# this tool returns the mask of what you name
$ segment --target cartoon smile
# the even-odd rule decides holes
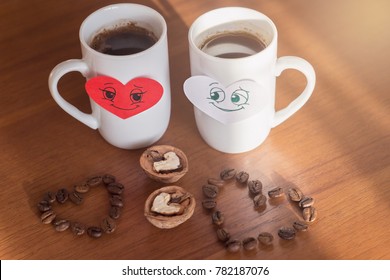
[[[227,112],[238,111],[242,109],[244,109],[244,108],[243,106],[235,109],[228,109],[222,108],[218,106],[213,102],[208,102],[217,108],[223,111]]]
[[[105,87],[100,89],[102,93],[102,99],[110,104],[110,106],[114,107],[120,110],[134,110],[141,106],[139,103],[142,103],[143,95],[146,93],[141,86],[134,85],[134,89],[132,89],[129,95],[124,94],[120,95],[117,95],[116,90],[112,85],[112,83],[104,83]]]
[[[246,105],[249,105],[248,100],[249,102],[249,92],[240,87],[232,92],[231,96],[227,98],[224,90],[220,87],[219,87],[217,82],[214,82],[208,85],[211,87],[208,99],[213,101],[208,102],[220,110],[227,112],[231,112],[238,111],[244,109]]]
[[[104,109],[117,116],[123,119],[129,118],[145,111],[149,109],[159,102],[163,95],[163,86],[157,81],[149,78],[141,77],[135,78],[124,84],[114,78],[106,76],[97,76],[87,81],[86,86],[86,90],[91,99]]]
[[[252,117],[265,109],[270,103],[269,91],[260,84],[253,80],[246,79],[238,80],[226,86],[213,78],[207,76],[199,75],[188,78],[184,83],[183,88],[186,96],[193,105],[199,110],[213,119],[224,124],[236,123]]]

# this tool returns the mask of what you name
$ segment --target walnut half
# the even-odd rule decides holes
[[[143,170],[147,176],[156,181],[168,184],[176,182],[185,175],[188,171],[189,167],[188,160],[184,152],[177,148],[173,146],[167,145],[156,145],[151,147],[144,151],[140,158],[140,165]]]
[[[196,203],[194,196],[179,186],[167,186],[156,190],[150,194],[145,203],[144,210],[144,214],[147,220],[155,226],[162,229],[169,229],[177,226],[183,223],[193,215]]]

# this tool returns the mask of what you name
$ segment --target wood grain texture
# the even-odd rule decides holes
[[[143,216],[143,206],[148,195],[162,185],[147,178],[139,166],[139,158],[144,150],[121,150],[107,144],[98,134],[63,112],[51,98],[47,85],[48,76],[52,68],[61,61],[81,56],[77,32],[83,19],[96,9],[112,3],[108,1],[51,1],[33,0],[26,3],[22,1],[1,1],[0,6],[0,160],[0,173],[2,180],[0,191],[0,259],[390,259],[389,219],[390,213],[390,103],[388,70],[390,59],[390,19],[387,15],[390,5],[388,1],[351,0],[341,1],[281,1],[247,1],[243,0],[215,1],[198,0],[138,1],[161,12],[168,24],[172,97],[172,111],[170,124],[166,133],[157,143],[173,145],[183,150],[189,159],[189,171],[177,184],[194,194],[198,204],[191,219],[174,229],[162,230],[151,225]],[[317,82],[313,96],[300,111],[285,123],[272,130],[268,139],[254,151],[236,155],[223,154],[212,149],[203,142],[196,128],[191,105],[183,95],[182,84],[190,76],[187,36],[189,25],[205,11],[224,6],[245,6],[266,13],[275,23],[279,32],[278,56],[295,55],[309,60],[316,70]],[[222,189],[218,199],[218,206],[226,215],[226,226],[237,239],[256,235],[262,231],[271,231],[276,237],[273,247],[249,253],[243,251],[230,255],[217,240],[209,215],[200,207],[203,197],[201,189],[208,177],[216,177],[226,166],[247,171],[253,179],[261,179],[265,191],[276,186],[284,187],[297,186],[316,199],[315,205],[319,214],[318,221],[293,241],[280,240],[276,235],[277,229],[294,221],[299,215],[297,208],[286,199],[276,202],[269,201],[263,213],[254,211],[246,190],[231,184]],[[51,226],[40,224],[36,205],[46,191],[71,186],[91,175],[104,172],[113,173],[126,187],[124,196],[125,206],[116,231],[95,241],[87,236],[75,237],[69,231],[57,234]],[[108,204],[105,191],[101,189],[87,194],[85,204],[78,207],[67,205],[58,209],[59,215],[94,224],[107,212]],[[303,88],[305,80],[298,72],[286,71],[277,80],[277,109],[286,106]],[[88,98],[83,89],[85,79],[73,72],[61,80],[60,89],[66,99],[86,112],[90,111]]]

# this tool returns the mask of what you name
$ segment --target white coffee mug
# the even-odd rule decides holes
[[[313,67],[304,59],[291,56],[277,58],[277,30],[273,22],[265,15],[257,11],[240,7],[227,7],[210,11],[197,18],[191,26],[188,35],[191,73],[191,77],[184,82],[184,90],[187,97],[193,104],[197,127],[204,141],[215,149],[227,153],[239,153],[249,151],[259,146],[267,137],[271,129],[287,119],[303,106],[312,94],[315,83],[315,73]],[[284,69],[295,69],[303,73],[308,81],[302,93],[284,109],[275,112],[275,88],[276,78]],[[209,39],[228,34],[239,34],[240,32],[252,35],[265,44],[265,48],[257,52],[238,43],[222,43],[211,48],[207,53],[201,49],[205,42]],[[248,56],[237,58],[225,58],[217,57],[227,52],[244,53]]]
[[[135,149],[148,146],[160,139],[167,129],[170,117],[171,101],[166,23],[163,17],[156,11],[149,7],[136,4],[115,4],[100,9],[88,16],[81,25],[79,33],[82,55],[82,59],[72,59],[58,64],[52,71],[49,77],[49,88],[53,98],[61,108],[75,118],[93,129],[98,129],[104,140],[117,147],[127,149]],[[90,47],[90,43],[94,35],[104,29],[114,28],[127,24],[134,24],[152,32],[157,40],[152,46],[140,52],[126,55],[110,55],[99,52]],[[58,82],[62,76],[73,71],[78,71],[87,79],[86,90],[90,98],[92,113],[88,114],[82,112],[62,98],[58,90]]]

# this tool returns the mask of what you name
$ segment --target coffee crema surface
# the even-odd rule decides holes
[[[249,56],[260,52],[266,48],[266,44],[260,39],[256,36],[248,32],[240,31],[236,31],[232,32],[226,31],[209,37],[200,45],[200,49],[204,52],[208,54],[216,57],[225,58],[240,58]]]
[[[135,54],[143,51],[149,48],[155,44],[158,40],[156,36],[152,32],[145,28],[138,26],[134,23],[128,23],[128,24],[119,26],[112,28],[106,28],[94,35],[91,41],[90,47],[99,52],[105,54],[118,56]]]

